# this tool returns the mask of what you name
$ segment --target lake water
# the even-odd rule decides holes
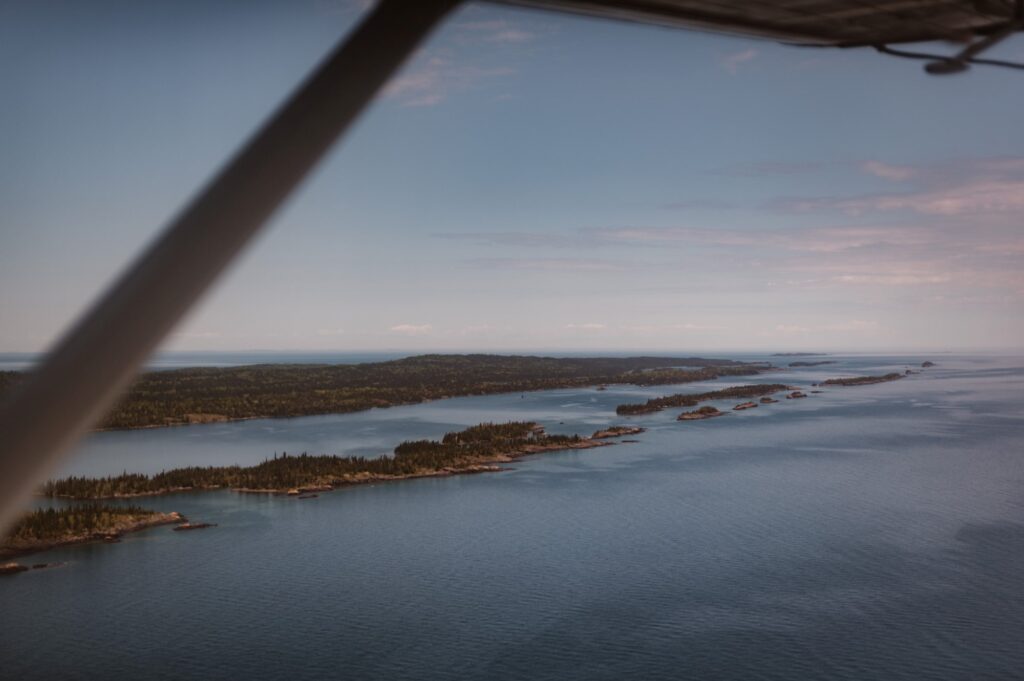
[[[119,545],[84,545],[30,556],[27,562],[66,561],[66,566],[0,578],[0,677],[14,679],[468,679],[1013,679],[1024,672],[1024,358],[942,356],[927,357],[841,357],[840,364],[759,376],[755,382],[811,383],[830,376],[881,373],[932,359],[940,365],[895,383],[843,388],[702,422],[677,423],[676,410],[630,419],[615,418],[614,405],[677,391],[675,387],[570,390],[456,399],[348,415],[95,434],[68,464],[66,472],[97,474],[155,470],[194,463],[255,463],[277,452],[383,453],[403,439],[429,437],[483,421],[536,419],[553,432],[589,432],[613,422],[647,426],[638,443],[541,455],[517,461],[507,472],[348,488],[310,500],[216,492],[146,498],[145,505],[220,524],[209,530],[182,534],[160,527],[129,536]],[[686,392],[742,382],[679,386]]]

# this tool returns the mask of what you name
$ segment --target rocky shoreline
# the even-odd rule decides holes
[[[69,534],[55,539],[10,541],[0,546],[0,559],[4,559],[72,545],[96,542],[115,543],[125,534],[164,525],[184,523],[186,519],[177,512],[162,513],[155,512],[146,518],[115,523],[105,530],[79,534]],[[22,571],[12,567],[10,573]]]
[[[341,476],[329,482],[290,488],[273,488],[267,489],[235,488],[231,491],[246,494],[259,494],[291,496],[295,497],[329,491],[349,486],[396,482],[404,480],[507,471],[500,464],[510,463],[520,458],[540,453],[569,450],[588,449],[618,444],[603,440],[644,432],[645,428],[633,426],[619,426],[596,432],[590,437],[574,442],[547,444],[525,445],[513,451],[487,457],[463,466],[452,466],[398,475],[363,473]]]
[[[752,385],[734,386],[709,392],[686,394],[676,394],[647,400],[645,403],[621,404],[616,407],[616,413],[621,416],[634,416],[648,414],[675,407],[695,407],[701,402],[731,398],[748,399],[760,397],[795,388],[785,384],[750,384]]]
[[[828,379],[820,383],[821,386],[851,386],[868,385],[894,381],[904,378],[906,374],[898,373],[891,373],[880,376],[871,376],[849,377]]]
[[[619,405],[616,410],[618,414],[628,416],[646,415],[672,407],[687,406],[692,407],[703,401],[720,400],[732,397],[743,397],[749,399],[732,407],[732,411],[743,411],[778,402],[771,394],[783,392],[786,400],[806,399],[810,395],[794,386],[779,384],[754,384],[743,386],[738,386],[704,393],[688,394],[678,394],[649,399],[644,403]],[[898,380],[914,372],[908,370],[904,373],[891,373],[880,376],[866,376],[835,378],[812,384],[813,387],[850,386],[868,385]],[[717,417],[726,414],[715,407],[708,406],[683,412],[677,416],[677,421],[691,421]],[[790,366],[814,366],[833,363],[832,361],[791,363]],[[926,368],[935,365],[930,362],[924,362],[921,366]],[[823,390],[811,390],[810,393],[821,393]]]
[[[725,415],[725,413],[712,406],[706,406],[695,410],[681,413],[677,418],[678,421],[687,421],[702,420],[721,416]]]
[[[287,486],[261,486],[233,485],[228,482],[204,485],[161,487],[136,491],[109,492],[112,485],[111,480],[70,480],[70,482],[91,485],[97,490],[105,490],[102,495],[85,493],[61,494],[59,488],[51,489],[46,496],[82,500],[117,499],[164,495],[175,493],[225,489],[244,494],[266,494],[291,496],[309,499],[320,493],[346,486],[387,482],[428,477],[445,477],[455,475],[502,471],[500,464],[510,462],[520,457],[544,452],[591,448],[616,444],[607,440],[642,433],[645,429],[638,426],[613,426],[597,431],[588,437],[546,436],[543,427],[537,424],[527,424],[523,434],[510,448],[507,440],[496,440],[494,444],[477,445],[483,448],[466,456],[453,457],[451,463],[429,459],[413,470],[397,472],[367,469],[334,473],[306,471],[293,478]],[[303,457],[282,457],[282,459],[263,463],[301,462]],[[407,443],[396,448],[396,457],[402,447],[424,443]]]

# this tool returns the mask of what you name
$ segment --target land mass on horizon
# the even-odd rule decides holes
[[[478,354],[462,355],[432,354],[382,362],[340,365],[271,364],[215,368],[194,368],[145,372],[137,379],[119,405],[101,422],[101,429],[126,429],[194,424],[244,419],[347,413],[453,397],[618,384],[663,385],[710,380],[725,376],[749,376],[774,368],[769,365],[695,357],[612,357],[564,358]],[[0,396],[24,378],[21,372],[0,372]]]

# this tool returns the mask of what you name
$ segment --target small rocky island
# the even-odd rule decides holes
[[[195,523],[191,522],[185,522],[174,527],[174,531],[184,531],[204,529],[218,526],[214,523],[202,522]]]
[[[712,418],[724,415],[725,414],[713,406],[705,406],[693,411],[685,412],[681,413],[676,419],[680,421],[691,421]]]
[[[807,367],[811,367],[838,363],[834,360],[824,360],[822,361],[798,361],[789,363],[788,366],[792,368]]]
[[[748,401],[736,405],[733,408],[734,411],[740,411],[758,407],[758,402]]]
[[[590,439],[596,440],[640,434],[646,430],[644,428],[636,426],[622,426],[620,425],[597,431],[591,435]]]

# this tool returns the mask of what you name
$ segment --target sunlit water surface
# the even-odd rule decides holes
[[[404,439],[430,437],[480,421],[538,420],[552,432],[590,432],[608,423],[634,422],[650,429],[633,444],[541,455],[518,461],[505,472],[348,488],[309,500],[215,492],[147,498],[144,505],[219,524],[211,530],[183,533],[157,528],[128,536],[121,544],[78,546],[31,556],[29,562],[67,561],[67,566],[0,578],[0,677],[14,679],[680,679],[1012,679],[1024,672],[1024,359],[993,357],[857,357],[842,357],[839,364],[757,377],[804,386],[830,376],[886,372],[931,359],[940,365],[896,383],[839,389],[702,422],[677,423],[675,410],[623,421],[613,415],[616,403],[742,381],[644,389],[624,386],[455,399],[357,414],[95,434],[68,464],[66,474],[106,474],[198,464],[256,463],[278,451],[379,455]]]

